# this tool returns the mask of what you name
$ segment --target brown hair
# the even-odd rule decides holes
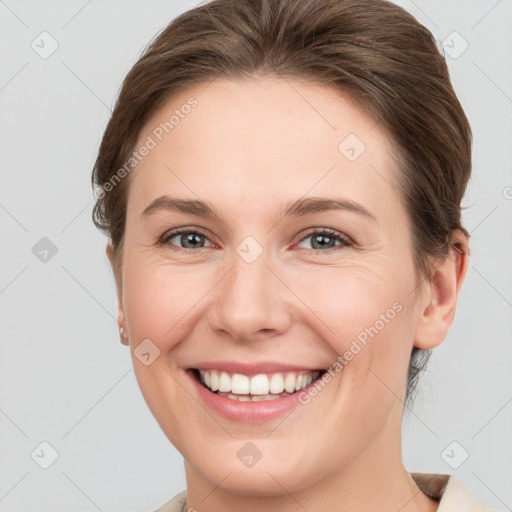
[[[119,268],[122,251],[129,177],[112,182],[112,177],[128,174],[119,172],[130,158],[141,129],[150,116],[173,94],[193,84],[204,83],[217,77],[238,79],[255,77],[264,74],[294,78],[334,87],[346,94],[386,129],[399,150],[399,189],[411,220],[414,258],[419,275],[426,278],[431,270],[428,256],[446,257],[454,230],[462,229],[460,204],[471,172],[471,128],[452,87],[446,63],[431,33],[401,7],[384,0],[215,0],[179,15],[150,44],[125,78],[113,112],[103,137],[92,176],[93,184],[99,187],[93,217],[95,225],[108,233],[113,244],[115,257],[114,270]],[[410,397],[431,352],[414,347],[411,354],[406,399]]]

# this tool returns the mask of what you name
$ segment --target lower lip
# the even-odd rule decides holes
[[[280,418],[297,407],[303,405],[299,400],[300,393],[308,392],[309,387],[314,385],[316,381],[309,386],[300,391],[285,397],[266,401],[252,402],[233,400],[217,394],[206,389],[197,379],[191,370],[184,371],[192,381],[202,402],[213,412],[229,420],[246,423],[259,423]]]

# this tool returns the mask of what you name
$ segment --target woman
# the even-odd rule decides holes
[[[431,350],[443,341],[453,320],[458,295],[468,266],[468,234],[461,223],[460,205],[471,170],[471,128],[450,83],[447,67],[430,32],[401,8],[381,0],[217,0],[180,15],[155,40],[127,75],[100,147],[93,175],[98,199],[93,220],[110,235],[107,252],[116,276],[121,341],[131,347],[136,377],[149,407],[168,438],[184,456],[187,490],[160,508],[160,512],[240,510],[247,511],[344,510],[415,511],[486,510],[454,476],[407,472],[402,462],[400,434],[404,403],[412,397],[417,378]]]

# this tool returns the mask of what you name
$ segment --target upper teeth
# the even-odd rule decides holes
[[[293,393],[302,389],[310,385],[312,381],[319,376],[319,371],[313,372],[308,371],[266,374],[259,374],[251,377],[238,373],[230,374],[224,371],[212,370],[199,370],[201,382],[213,391],[225,392],[237,394],[265,395],[269,393],[279,394],[284,392]]]

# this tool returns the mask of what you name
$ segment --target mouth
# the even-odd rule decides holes
[[[204,369],[190,368],[191,373],[201,386],[212,393],[234,401],[252,402],[271,401],[290,396],[313,384],[325,374],[327,370],[277,372],[273,373],[262,373],[250,376],[239,373],[234,373],[212,369]]]

